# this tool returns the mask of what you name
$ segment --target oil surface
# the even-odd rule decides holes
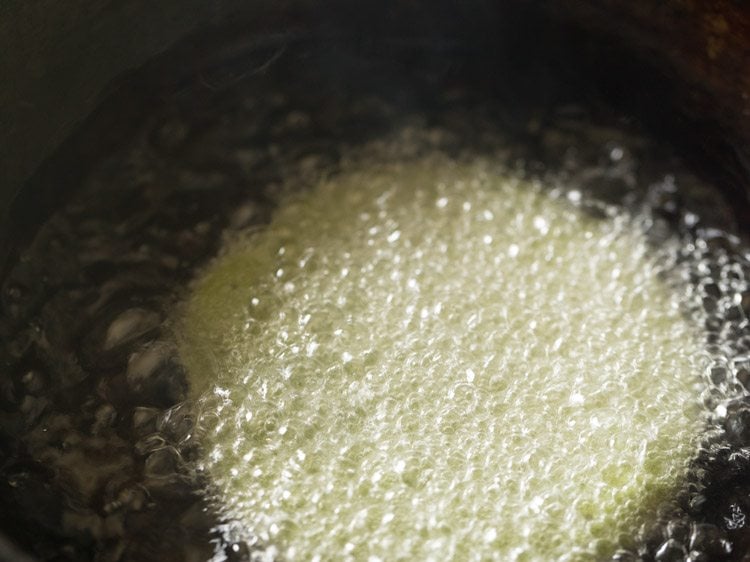
[[[290,44],[284,36],[221,51],[201,64],[192,48],[159,66],[157,96],[145,81],[106,102],[101,114],[75,138],[29,197],[27,212],[13,213],[14,221],[28,225],[28,239],[20,238],[0,284],[0,529],[38,560],[225,561],[305,559],[301,544],[311,520],[277,501],[279,487],[264,494],[245,470],[257,461],[236,459],[213,433],[220,408],[230,416],[223,435],[246,439],[237,445],[243,456],[252,449],[239,407],[262,413],[249,394],[229,385],[242,361],[249,367],[271,348],[267,340],[249,338],[229,317],[194,327],[195,353],[174,324],[192,281],[219,252],[218,269],[234,260],[248,298],[281,294],[258,321],[278,330],[272,319],[292,305],[281,288],[299,268],[290,261],[275,285],[269,252],[252,272],[242,271],[240,256],[261,241],[268,252],[279,251],[268,242],[289,210],[275,211],[291,200],[287,193],[316,188],[324,178],[360,189],[379,178],[439,198],[430,179],[442,173],[448,190],[484,171],[483,188],[498,190],[508,177],[536,178],[551,189],[538,208],[572,213],[571,221],[597,235],[632,240],[633,264],[666,302],[679,301],[709,357],[694,370],[702,383],[701,401],[708,420],[686,474],[673,492],[629,483],[645,468],[636,461],[618,498],[628,503],[621,520],[586,506],[570,520],[590,527],[561,559],[615,552],[611,560],[740,560],[750,549],[750,256],[742,207],[709,175],[593,94],[585,95],[563,76],[518,76],[517,51],[509,50],[512,69],[495,66],[495,50],[414,49],[414,44],[323,39]],[[422,243],[424,263],[445,264],[451,275],[469,277],[481,266],[467,241],[439,259]],[[441,361],[454,354],[447,381],[467,381],[472,368],[476,395],[487,371],[470,366],[480,361],[452,342],[441,349]],[[545,506],[521,544],[544,541],[560,551],[574,531],[551,524]],[[450,290],[448,275],[431,285],[447,287],[441,302],[422,285],[417,296],[467,319],[470,294]],[[525,295],[540,310],[534,336],[551,342],[564,304]],[[408,522],[390,537],[426,549],[414,529],[422,512],[392,498],[394,520]],[[517,520],[493,505],[469,526],[507,537]],[[675,412],[696,394],[662,394],[636,410],[639,416]],[[428,207],[408,217],[388,206],[401,234],[391,251],[413,257],[402,244],[414,235],[414,221],[429,218]],[[495,445],[485,450],[490,474],[498,475],[507,490],[516,488]],[[382,268],[403,273],[392,294],[401,294],[401,313],[382,306],[378,318],[404,319],[406,264]],[[351,296],[355,277],[367,286],[368,276],[325,279],[319,272],[317,280],[332,296],[331,282]],[[446,532],[478,555],[503,556],[477,532],[478,543]],[[501,283],[485,269],[468,286],[489,296]],[[519,358],[509,356],[509,385],[535,376]],[[500,257],[504,224],[496,221],[480,234],[494,237],[487,254]],[[345,350],[330,344],[313,355],[341,368]],[[547,362],[540,361],[538,386],[550,385],[553,360],[570,350],[562,346]],[[329,481],[309,477],[310,489],[297,485],[301,508]],[[437,360],[417,353],[404,338],[396,348],[421,366]],[[485,313],[473,331],[451,328],[457,342],[470,342],[487,324]],[[219,307],[244,325],[251,313],[230,300]],[[221,342],[234,333],[241,344],[236,360],[226,358]],[[586,297],[615,307],[599,284],[586,284]],[[322,251],[317,228],[333,229],[324,220],[313,228],[308,217],[303,232]],[[364,378],[349,341],[348,382]],[[325,559],[345,559],[348,537],[320,555]],[[531,320],[518,311],[513,337],[526,338]],[[349,221],[350,237],[338,231],[351,247],[369,235]],[[674,433],[660,419],[661,435],[691,436],[680,417]],[[472,418],[461,416],[451,445],[463,451],[459,438],[473,434],[460,424]],[[456,214],[465,200],[449,195],[444,211]],[[386,334],[385,325],[354,324],[363,333]],[[409,332],[435,334],[437,317]],[[617,207],[608,228],[591,215],[608,216],[608,203]],[[320,304],[334,322],[342,322],[338,306]],[[551,274],[539,258],[544,275],[524,273],[544,286]],[[186,60],[191,72],[173,84],[170,79]],[[259,231],[241,242],[223,244],[249,228]],[[403,422],[402,443],[420,443]],[[330,470],[338,452],[329,446],[323,467]],[[314,194],[302,196],[311,212],[334,202],[311,204]],[[320,363],[301,364],[303,373],[322,373]],[[280,443],[269,413],[268,443]],[[546,423],[563,437],[562,415]],[[578,467],[601,458],[588,452],[577,458]],[[630,460],[610,446],[609,463]],[[285,520],[300,521],[300,528],[283,534]],[[214,448],[225,455],[225,464],[205,455]],[[599,335],[612,339],[620,317]],[[268,381],[281,371],[266,359]],[[341,514],[351,515],[353,502],[344,497]],[[681,452],[672,467],[678,475],[686,456]],[[236,461],[238,479],[221,469]],[[557,283],[575,276],[560,266]],[[565,337],[582,337],[572,321]],[[189,382],[181,358],[192,357]],[[229,392],[224,397],[210,394],[215,384]],[[404,376],[392,359],[389,374]],[[391,338],[408,332],[396,323]],[[658,340],[672,354],[677,343]],[[450,409],[443,394],[435,408]],[[271,450],[262,439],[256,454]],[[277,215],[269,234],[259,233]],[[442,449],[433,458],[447,466]],[[557,476],[575,472],[562,464]],[[513,427],[497,423],[502,436]],[[577,254],[571,264],[589,264]],[[637,530],[628,520],[645,520]],[[389,557],[398,558],[393,541]]]
[[[672,492],[695,454],[702,421],[699,376],[708,364],[696,329],[684,319],[680,293],[668,290],[661,277],[669,276],[669,240],[663,244],[658,261],[649,249],[638,218],[603,206],[600,218],[582,210],[580,192],[549,192],[519,179],[489,159],[458,159],[435,153],[411,159],[348,163],[340,174],[281,204],[268,227],[238,239],[197,281],[181,322],[182,355],[201,414],[198,422],[206,452],[201,466],[211,475],[226,516],[289,560],[344,558],[360,560],[584,560],[611,555],[618,533],[633,533]]]

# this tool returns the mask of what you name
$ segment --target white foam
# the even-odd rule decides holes
[[[578,560],[610,553],[619,532],[633,530],[673,488],[695,449],[700,421],[698,375],[706,366],[696,335],[680,315],[679,296],[667,292],[641,233],[625,215],[599,221],[579,211],[580,193],[554,198],[477,160],[462,164],[434,154],[408,163],[351,165],[342,174],[281,205],[268,228],[236,243],[199,281],[187,306],[181,351],[203,411],[205,466],[217,485],[226,513],[289,559]]]

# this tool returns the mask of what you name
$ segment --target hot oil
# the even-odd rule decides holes
[[[128,146],[93,166],[77,193],[42,227],[3,281],[3,431],[3,512],[18,514],[3,525],[42,558],[166,560],[253,556],[390,557],[406,552],[439,558],[504,555],[593,557],[700,552],[717,559],[727,555],[743,527],[742,448],[750,439],[746,421],[748,250],[732,233],[731,210],[711,187],[694,178],[666,149],[603,109],[552,103],[520,119],[512,103],[372,62],[336,66],[351,81],[333,80],[320,89],[305,87],[323,76],[321,59],[308,56],[287,59],[228,88],[180,92],[163,112],[151,116]]]

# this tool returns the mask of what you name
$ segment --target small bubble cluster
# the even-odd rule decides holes
[[[675,264],[655,258],[637,219],[609,208],[604,219],[583,211],[580,192],[548,192],[484,159],[460,160],[436,153],[405,161],[351,163],[338,175],[280,205],[268,227],[237,240],[196,282],[180,327],[181,352],[200,411],[198,423],[205,449],[201,465],[211,476],[226,517],[241,524],[254,539],[273,546],[284,560],[589,560],[613,555],[618,534],[634,532],[674,490],[695,454],[705,418],[701,408],[702,376],[710,364],[699,328],[684,319],[682,297],[661,280]]]

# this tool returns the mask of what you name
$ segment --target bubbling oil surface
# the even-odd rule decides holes
[[[673,490],[695,452],[702,422],[699,375],[707,364],[696,328],[682,317],[680,295],[662,282],[672,264],[650,251],[637,218],[610,208],[603,219],[582,211],[579,192],[548,192],[483,158],[461,159],[432,154],[401,161],[354,163],[310,191],[287,197],[267,227],[236,240],[196,282],[180,324],[181,352],[199,408],[205,453],[202,464],[212,477],[225,514],[288,560],[585,560],[610,555],[619,532],[633,532]]]

